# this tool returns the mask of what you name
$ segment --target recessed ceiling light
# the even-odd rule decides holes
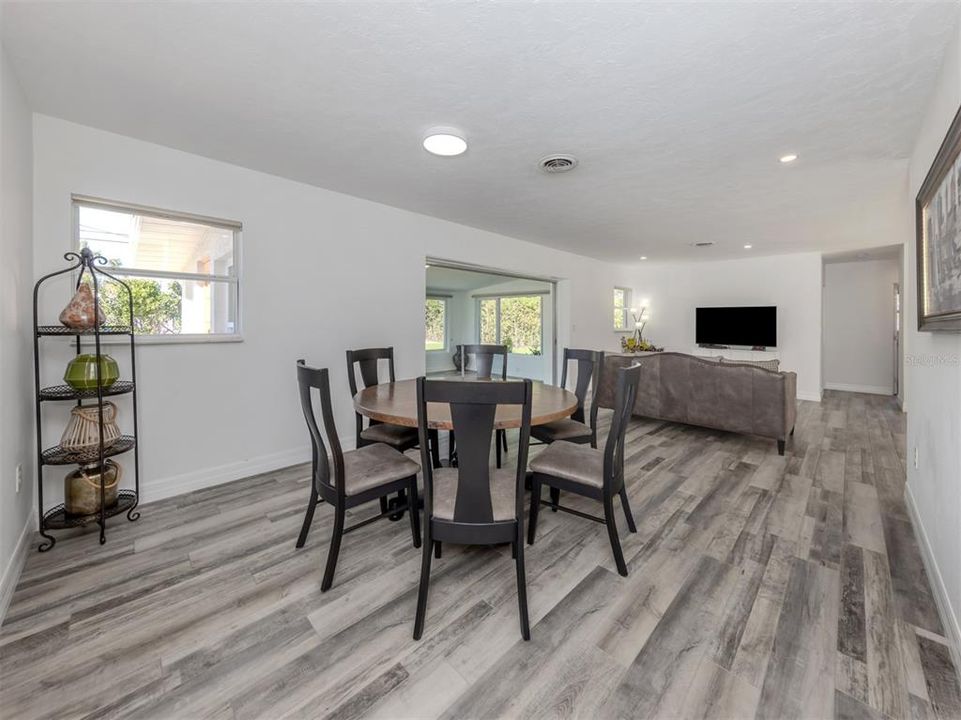
[[[423,141],[423,146],[425,150],[435,155],[448,157],[460,155],[467,150],[467,143],[465,139],[454,133],[448,130],[433,130],[427,135]]]
[[[750,244],[746,244],[742,247],[744,247],[744,249],[751,249],[752,247],[752,245]]]
[[[640,256],[640,260],[644,261],[647,260],[647,256]]]
[[[798,154],[787,154],[780,157],[779,161],[784,164],[790,163],[798,159]]]

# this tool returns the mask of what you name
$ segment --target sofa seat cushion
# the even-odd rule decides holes
[[[348,496],[357,495],[381,485],[416,475],[420,470],[420,464],[397,451],[383,444],[375,444],[344,453],[345,479],[345,491]]]
[[[596,488],[603,488],[604,450],[592,448],[588,445],[559,441],[546,448],[530,462],[530,469],[537,473],[549,475]]]
[[[490,469],[490,489],[493,517],[495,522],[516,520],[517,469]],[[434,470],[432,474],[433,482],[433,517],[443,520],[453,521],[454,517],[459,478],[458,469],[443,468]]]
[[[418,443],[418,432],[417,428],[385,423],[379,423],[370,426],[361,432],[361,438],[367,442],[383,443],[395,448],[404,447],[410,447]]]
[[[588,425],[568,418],[531,427],[531,435],[536,439],[546,443],[551,443],[558,441],[592,437],[591,429]]]

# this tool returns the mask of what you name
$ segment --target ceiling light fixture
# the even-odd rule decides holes
[[[750,244],[746,244],[742,247],[744,247],[744,249],[752,249],[753,246]]]
[[[793,162],[798,159],[798,155],[793,153],[787,154],[780,157],[779,160],[782,164],[785,164]]]
[[[646,261],[647,260],[647,256],[640,256],[640,260],[642,261]]]
[[[467,149],[467,144],[466,140],[451,129],[443,128],[436,128],[429,132],[423,141],[423,146],[425,150],[435,155],[447,157],[456,156],[464,153]]]

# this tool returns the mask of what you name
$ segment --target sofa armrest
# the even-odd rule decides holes
[[[789,434],[793,431],[796,422],[797,406],[797,377],[795,372],[783,372],[785,380],[784,385],[785,398],[784,399],[785,423],[785,436]]]

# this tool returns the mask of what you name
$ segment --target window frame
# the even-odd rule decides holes
[[[243,264],[242,245],[243,226],[241,222],[186,212],[166,210],[134,203],[118,201],[78,194],[71,194],[71,252],[80,252],[80,227],[79,216],[81,206],[103,210],[141,215],[156,218],[207,225],[231,231],[233,235],[233,275],[229,275],[149,270],[134,268],[112,268],[108,271],[122,280],[128,278],[145,278],[224,283],[232,286],[236,304],[236,315],[233,333],[136,334],[137,344],[196,344],[230,342],[243,342],[243,323],[242,272]],[[127,342],[118,336],[103,336],[100,342],[110,344]]]
[[[443,302],[444,312],[443,330],[444,344],[443,348],[433,349],[426,349],[426,324],[425,327],[425,353],[447,353],[450,349],[450,336],[448,330],[448,323],[449,317],[451,296],[447,295],[432,293],[428,292],[425,298],[425,302],[428,300],[438,300]]]
[[[617,310],[613,297],[615,291],[622,291],[624,295],[624,306],[621,310],[624,326],[623,328],[617,327],[612,320],[613,329],[615,333],[632,333],[634,329],[631,325],[630,309],[632,300],[632,289],[621,286],[613,286],[612,291],[612,309]]]
[[[474,295],[475,305],[475,335],[478,343],[482,343],[481,336],[481,303],[486,300],[495,300],[495,324],[496,328],[495,332],[496,340],[494,344],[502,344],[501,331],[501,300],[505,298],[528,297],[538,297],[540,301],[540,341],[541,355],[545,355],[544,344],[545,339],[544,332],[544,297],[550,294],[546,291],[534,291],[484,295]],[[507,354],[521,357],[535,357],[537,356],[510,352]]]

